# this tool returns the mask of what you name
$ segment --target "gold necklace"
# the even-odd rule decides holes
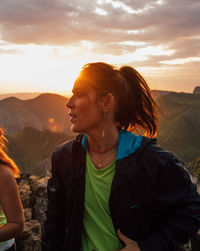
[[[108,152],[115,148],[116,148],[116,147],[118,143],[119,142],[116,143],[110,147],[102,151],[100,151],[89,148],[90,152],[96,153],[99,154],[107,153]]]

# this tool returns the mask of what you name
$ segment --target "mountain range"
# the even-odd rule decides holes
[[[32,99],[22,100],[15,97],[10,97],[0,101],[0,127],[4,128],[9,141],[8,149],[11,156],[17,163],[23,171],[31,171],[34,175],[40,172],[34,167],[47,157],[50,158],[52,152],[57,144],[74,137],[70,129],[70,123],[66,106],[67,98],[56,94],[42,94]],[[160,116],[160,128],[157,136],[158,144],[170,151],[174,152],[178,157],[188,163],[199,158],[200,156],[200,95],[196,94],[156,91],[151,92],[158,102],[164,114]]]
[[[50,159],[53,151],[55,150],[56,146],[62,143],[67,140],[71,139],[72,137],[60,132],[52,132],[48,130],[40,131],[31,127],[27,127],[22,130],[14,134],[7,136],[8,140],[8,145],[9,155],[14,159],[16,163],[19,167],[22,172],[24,172],[40,176],[43,172],[43,170],[39,170],[38,165],[45,159]]]
[[[163,96],[158,100],[161,108],[164,113],[165,113],[165,117],[161,116],[160,121],[160,128],[158,134],[158,143],[163,147],[175,153],[182,159],[187,162],[190,162],[200,156],[200,95],[196,94],[176,93],[170,93],[170,94]]]
[[[0,100],[10,97],[15,97],[22,100],[31,99],[36,97],[40,95],[42,93],[38,92],[21,92],[17,93],[10,93],[0,94]]]
[[[6,132],[6,134],[12,134],[17,132],[28,126],[39,130],[43,130],[48,129],[52,131],[59,132],[63,132],[67,134],[71,134],[68,113],[66,106],[67,98],[63,96],[55,94],[47,94],[42,94],[32,99],[25,100],[21,100],[15,97],[11,97],[1,100],[0,101],[0,124]]]

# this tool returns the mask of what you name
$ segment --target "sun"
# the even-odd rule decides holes
[[[55,52],[55,48],[51,48],[43,46],[40,47],[31,45],[27,50],[27,45],[23,51],[23,47],[20,47],[21,53],[7,55],[3,55],[0,59],[0,64],[2,75],[1,77],[2,81],[0,85],[4,86],[5,92],[22,92],[45,92],[66,93],[70,93],[73,87],[73,84],[79,73],[84,63],[80,58],[75,58],[70,55],[66,55],[66,50],[60,50]],[[5,89],[9,84],[9,90]]]

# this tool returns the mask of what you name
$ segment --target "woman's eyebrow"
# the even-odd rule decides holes
[[[75,87],[72,89],[72,93],[78,91],[83,91],[85,89],[81,87]]]

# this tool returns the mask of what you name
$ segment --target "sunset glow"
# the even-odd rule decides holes
[[[0,61],[1,75],[1,82],[7,84],[8,86],[1,86],[9,91],[7,92],[20,91],[44,91],[44,92],[48,90],[54,92],[63,93],[68,91],[72,89],[73,84],[83,64],[83,61],[76,58],[74,59],[66,60],[67,54],[70,53],[61,48],[51,48],[43,46],[36,47],[31,45],[30,47],[25,46],[21,46],[21,50],[23,53],[19,54],[1,55]],[[9,89],[8,88],[9,85],[13,88]]]

